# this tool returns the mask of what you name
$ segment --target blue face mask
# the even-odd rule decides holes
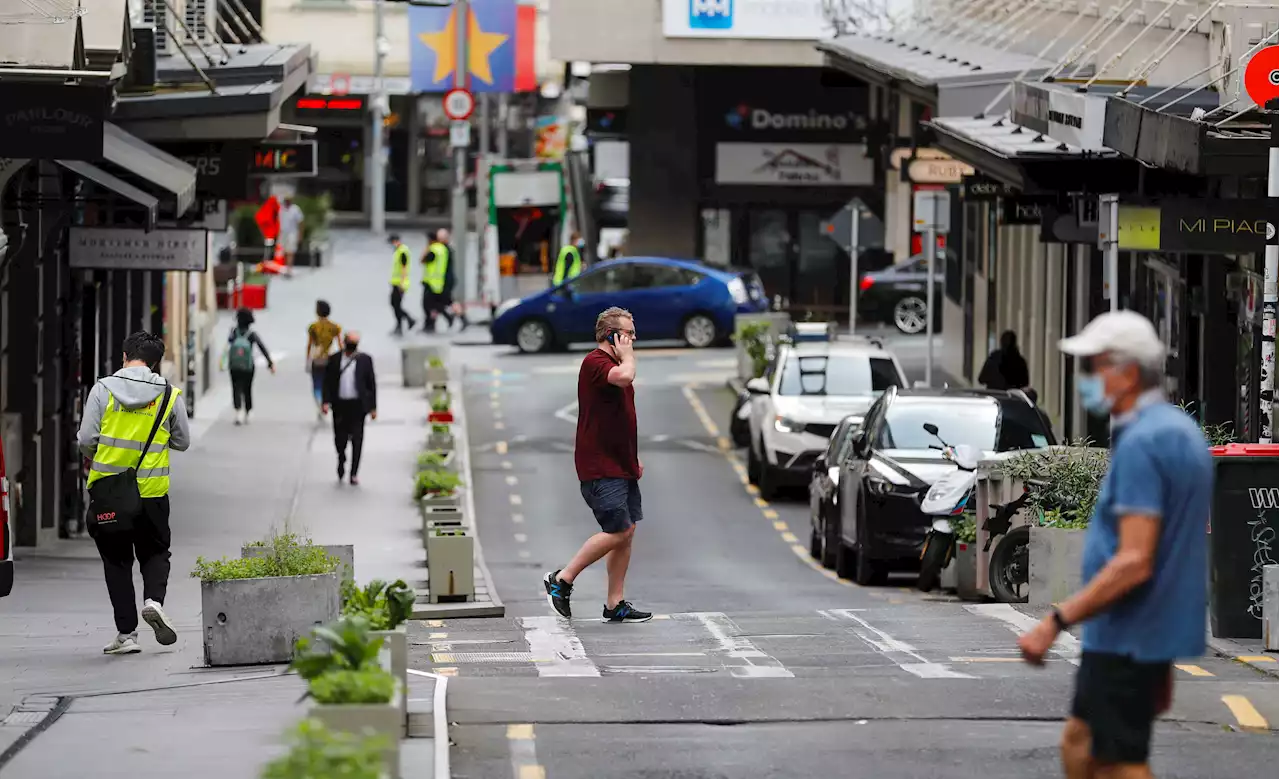
[[[1104,382],[1101,376],[1096,374],[1077,377],[1076,386],[1081,402],[1086,411],[1097,416],[1105,416],[1109,414],[1113,406],[1113,400],[1106,395]]]

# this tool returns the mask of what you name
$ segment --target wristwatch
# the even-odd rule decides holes
[[[1053,620],[1059,631],[1065,632],[1070,626],[1070,625],[1063,616],[1059,608],[1055,606],[1052,609],[1051,615]]]

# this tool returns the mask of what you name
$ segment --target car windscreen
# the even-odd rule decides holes
[[[900,386],[897,371],[892,361],[886,358],[836,354],[832,355],[792,355],[786,360],[778,388],[778,394],[784,396],[818,395],[833,396],[868,396],[881,393],[890,386]]]
[[[1035,414],[1003,414],[999,402],[966,400],[959,402],[940,402],[934,403],[896,402],[888,409],[876,443],[877,449],[926,449],[940,442],[923,429],[925,422],[937,425],[940,437],[950,445],[968,445],[983,451],[1009,451],[1041,447],[1053,443],[1052,432],[1046,429]]]

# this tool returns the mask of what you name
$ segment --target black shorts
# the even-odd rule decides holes
[[[593,512],[602,530],[607,533],[617,533],[625,531],[643,518],[640,492],[638,481],[619,478],[604,478],[580,482],[581,495]]]
[[[1070,714],[1088,725],[1091,735],[1091,754],[1096,761],[1111,764],[1140,764],[1147,763],[1154,720],[1167,704],[1171,693],[1171,662],[1138,662],[1127,656],[1106,653],[1083,652],[1077,673],[1075,694]]]

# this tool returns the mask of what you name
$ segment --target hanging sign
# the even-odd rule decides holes
[[[134,229],[71,227],[69,233],[69,266],[74,269],[96,269],[160,271],[186,271],[203,272],[207,270],[211,244],[210,232],[202,229],[159,229],[148,232]]]
[[[311,177],[317,175],[317,141],[278,142],[271,141],[256,144],[253,148],[249,164],[249,174],[253,176],[274,178]]]

